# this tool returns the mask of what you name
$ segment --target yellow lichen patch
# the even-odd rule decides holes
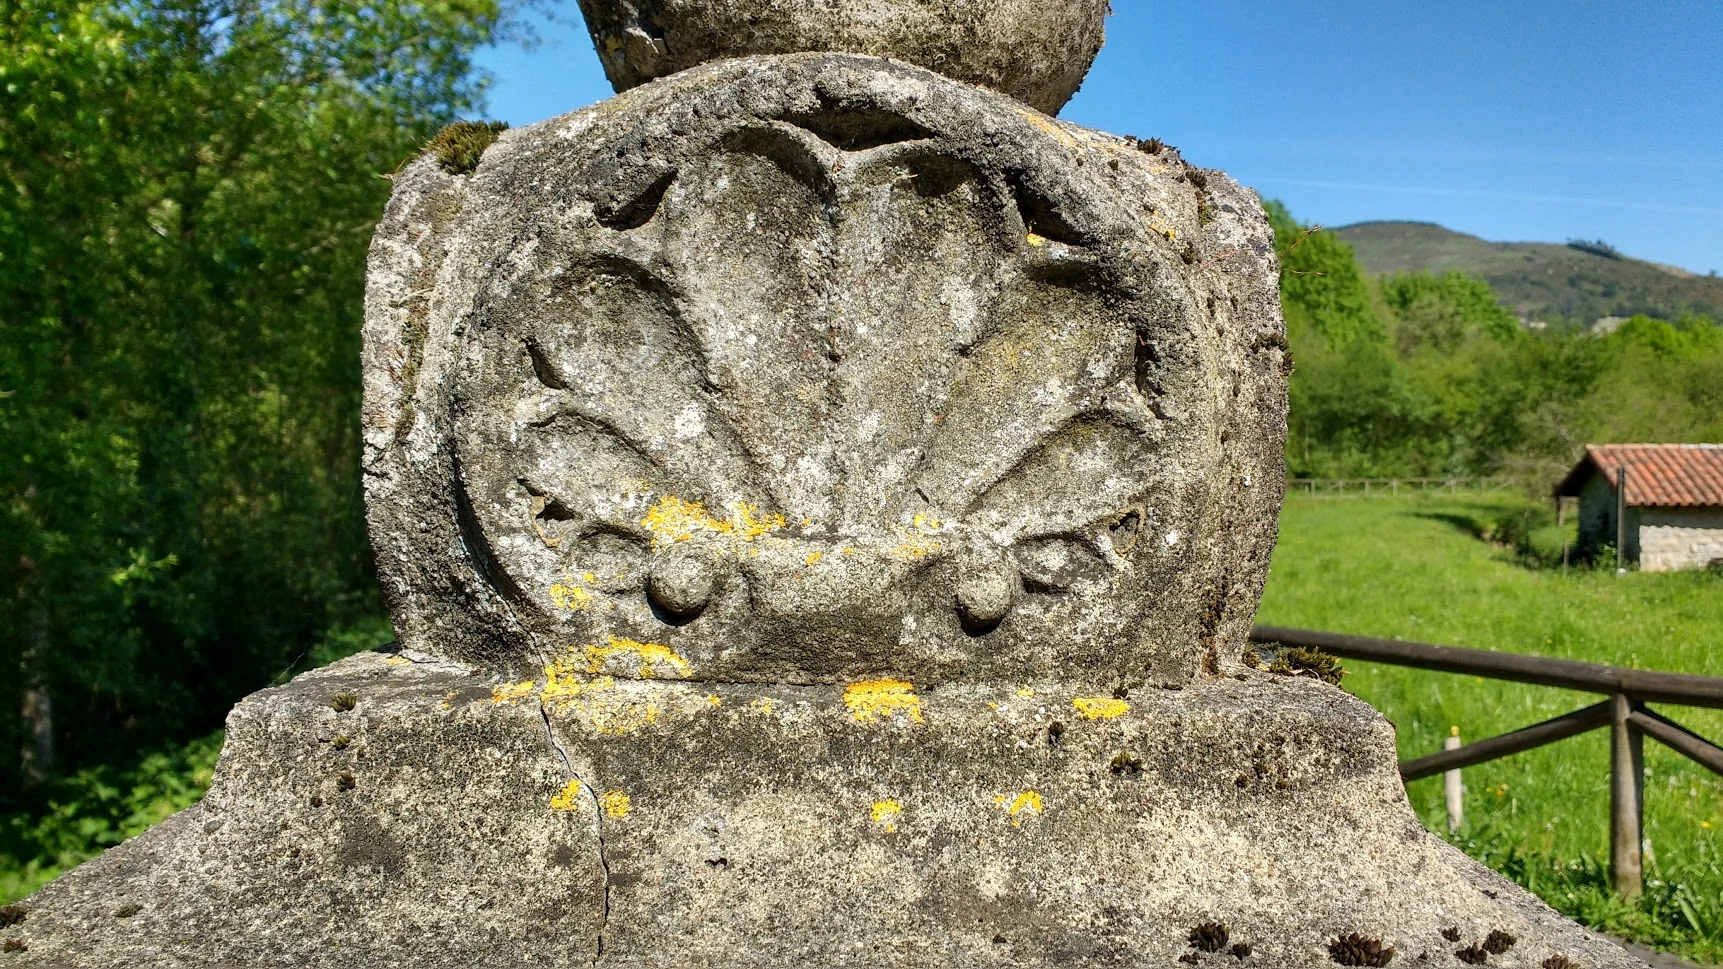
[[[1036,695],[1034,689],[1025,687],[1017,691],[1017,696],[1023,698],[1032,698]]]
[[[1126,701],[1110,697],[1075,698],[1073,705],[1084,720],[1105,720],[1117,718],[1129,712],[1130,706]]]
[[[661,711],[655,703],[633,700],[619,690],[617,682],[611,675],[593,676],[572,655],[546,668],[546,683],[542,691],[543,700],[560,714],[582,716],[588,721],[596,732],[608,735],[626,735],[658,721]]]
[[[912,685],[906,682],[891,680],[879,680],[852,684],[845,689],[844,701],[854,718],[861,723],[887,721],[900,714],[917,723],[923,722],[921,699],[914,693]]]
[[[771,714],[774,709],[774,700],[768,697],[760,697],[750,702],[749,707],[754,710],[766,714]]]
[[[1037,127],[1056,138],[1064,147],[1073,149],[1079,146],[1076,139],[1056,122],[1032,110],[1026,109],[1020,113],[1029,121]]]
[[[941,547],[940,543],[924,537],[915,536],[907,538],[892,550],[892,555],[901,561],[915,561],[923,559],[938,552]]]
[[[536,688],[536,681],[529,680],[516,684],[507,684],[493,688],[492,702],[497,704],[518,702],[533,695]]]
[[[686,678],[690,672],[690,665],[684,658],[663,645],[610,636],[604,645],[590,645],[585,648],[586,673],[595,674],[605,670],[614,659],[633,657],[637,664],[636,675],[643,679],[653,679],[662,676],[672,679]]]
[[[657,722],[661,713],[656,704],[626,702],[622,703],[596,703],[584,705],[584,710],[596,731],[608,736],[624,736]]]
[[[714,708],[722,706],[723,701],[721,697],[717,695],[711,695],[707,697],[707,703]]]
[[[632,808],[630,799],[623,791],[614,790],[605,792],[599,796],[599,803],[607,817],[618,819],[627,817]]]
[[[582,784],[578,781],[571,781],[557,794],[550,800],[550,809],[557,811],[575,811],[580,809],[580,797],[582,793]]]
[[[559,609],[578,612],[590,610],[594,601],[593,595],[586,589],[571,581],[554,584],[548,592],[554,606]]]
[[[409,662],[405,657],[397,656],[391,656],[385,660],[387,665],[396,666],[407,664]]]
[[[788,525],[782,514],[761,514],[757,506],[739,502],[733,508],[734,519],[739,537],[746,541],[753,541],[767,534],[785,529]]]
[[[545,696],[559,715],[584,719],[596,733],[612,736],[624,736],[656,723],[662,714],[656,703],[631,699],[616,689],[616,682],[607,676],[589,681],[563,681],[556,692],[547,689]]]
[[[733,531],[731,523],[716,519],[709,514],[704,504],[699,502],[689,502],[670,495],[659,500],[641,521],[641,525],[651,532],[657,541],[686,541],[701,533],[727,534]]]
[[[1150,216],[1149,223],[1151,229],[1169,241],[1174,241],[1177,234],[1175,228],[1157,214]]]
[[[939,533],[943,526],[939,519],[927,514],[917,514],[913,520],[913,528],[902,531],[902,540],[892,551],[892,555],[901,561],[916,561],[934,554],[941,549],[941,543],[933,537]]]
[[[1031,247],[1040,248],[1046,244],[1047,239],[1033,232],[1029,232],[1026,237],[1026,241]]]
[[[807,555],[806,560],[807,565],[811,567],[816,565],[824,558],[824,553],[816,551]]]
[[[895,799],[887,799],[876,802],[872,805],[871,813],[873,822],[887,833],[896,833],[898,829],[897,823],[903,814],[903,805]]]
[[[1013,826],[1020,826],[1026,816],[1037,816],[1044,812],[1044,799],[1038,792],[1031,790],[1019,794],[1012,798],[1001,796],[997,798],[996,802],[1012,820]]]
[[[546,683],[543,689],[543,698],[547,701],[568,701],[591,692],[615,689],[615,680],[608,676],[590,678],[584,666],[576,662],[572,654],[563,659],[550,665],[545,668]]]
[[[758,506],[738,501],[731,506],[729,520],[716,518],[702,502],[690,502],[671,495],[660,499],[639,523],[650,532],[658,544],[687,541],[698,535],[725,536],[744,542],[750,542],[788,526],[782,514],[762,514]]]

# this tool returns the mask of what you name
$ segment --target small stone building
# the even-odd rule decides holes
[[[1556,490],[1557,498],[1578,498],[1580,549],[1590,552],[1617,542],[1617,482],[1623,468],[1626,474],[1626,500],[1625,559],[1638,562],[1644,571],[1671,571],[1723,565],[1723,444],[1676,445],[1672,444],[1637,445],[1589,445],[1585,456]]]

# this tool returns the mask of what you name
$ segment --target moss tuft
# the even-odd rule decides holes
[[[1190,931],[1188,941],[1192,947],[1203,952],[1218,953],[1225,949],[1229,940],[1229,929],[1224,923],[1214,922],[1206,922],[1193,927]]]
[[[333,709],[338,712],[349,712],[355,709],[357,702],[357,696],[350,692],[344,692],[332,696],[330,702]]]
[[[337,790],[342,791],[353,791],[356,787],[356,779],[352,773],[341,774],[336,783]]]
[[[426,153],[434,155],[444,170],[451,174],[468,174],[476,170],[484,153],[509,126],[502,122],[481,122],[459,121],[445,127],[426,145]]]
[[[1542,969],[1579,969],[1578,964],[1572,961],[1565,956],[1558,954],[1552,956],[1542,963]]]
[[[28,947],[23,940],[15,938],[9,938],[0,944],[0,952],[6,952],[6,953],[27,951]]]
[[[1456,943],[1461,940],[1461,933],[1459,928],[1456,926],[1441,929],[1440,934],[1446,941]]]
[[[1253,669],[1257,669],[1261,667],[1262,661],[1260,653],[1254,648],[1246,648],[1241,655],[1241,661],[1247,666]]]
[[[1470,965],[1481,965],[1486,964],[1489,958],[1489,954],[1481,945],[1473,945],[1456,951],[1455,956],[1460,962]]]
[[[1346,673],[1336,658],[1319,650],[1300,648],[1281,650],[1268,672],[1290,676],[1308,676],[1337,687]]]
[[[1245,943],[1237,943],[1231,947],[1230,954],[1235,958],[1242,961],[1246,959],[1252,954],[1253,950],[1251,946]]]
[[[337,750],[342,750],[349,746],[352,742],[350,737],[343,735],[339,735],[331,739],[330,744]]]
[[[1506,953],[1517,943],[1517,939],[1512,935],[1502,930],[1494,930],[1487,936],[1482,945],[1487,952],[1493,955],[1500,955]]]
[[[21,905],[15,904],[0,906],[0,928],[9,928],[22,923],[28,916],[28,910]]]
[[[1395,948],[1385,945],[1381,938],[1369,938],[1356,933],[1349,933],[1330,942],[1329,951],[1332,961],[1343,966],[1384,968],[1391,963],[1395,955]]]

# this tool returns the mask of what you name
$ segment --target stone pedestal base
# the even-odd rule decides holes
[[[610,680],[559,667],[532,683],[498,684],[456,669],[370,654],[244,700],[234,711],[215,786],[200,805],[71,873],[24,903],[28,918],[0,934],[27,947],[0,955],[0,967],[445,967],[584,966],[675,967],[1266,966],[1388,965],[1461,966],[1457,953],[1495,936],[1488,965],[1538,968],[1557,955],[1587,969],[1639,966],[1616,946],[1584,931],[1419,828],[1397,778],[1391,728],[1366,705],[1316,682],[1267,675],[1097,697],[1045,682],[915,692],[904,683],[771,687]]]

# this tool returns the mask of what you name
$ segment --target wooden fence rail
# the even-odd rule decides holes
[[[1517,479],[1500,477],[1470,478],[1447,477],[1443,478],[1376,478],[1336,479],[1290,478],[1287,482],[1288,492],[1310,494],[1397,494],[1402,491],[1415,492],[1435,491],[1439,492],[1478,491],[1510,487],[1518,483]]]
[[[1609,699],[1584,709],[1504,735],[1401,763],[1399,772],[1407,782],[1523,752],[1607,726],[1611,729],[1611,867],[1615,889],[1625,896],[1642,894],[1643,792],[1643,738],[1647,735],[1723,776],[1723,749],[1645,706],[1650,702],[1723,709],[1723,678],[1657,672],[1545,657],[1258,625],[1251,634],[1256,643],[1316,649],[1340,657],[1601,694]]]

